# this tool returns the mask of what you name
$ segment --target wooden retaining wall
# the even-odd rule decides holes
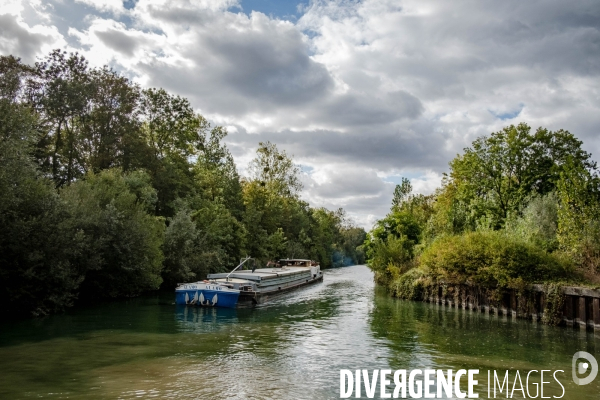
[[[463,285],[439,285],[428,289],[423,296],[423,301],[435,304],[498,315],[540,321],[544,320],[544,315],[551,307],[548,303],[553,300],[548,299],[543,285],[533,285],[529,287],[525,294],[520,294],[515,290],[505,290],[500,298],[490,298],[487,291],[478,287]],[[562,293],[561,303],[563,302],[561,309],[557,310],[554,317],[558,317],[559,325],[576,326],[587,329],[600,331],[600,290],[578,287],[564,286],[559,289]]]

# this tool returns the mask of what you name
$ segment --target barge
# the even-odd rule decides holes
[[[282,259],[275,263],[268,263],[266,268],[258,268],[244,269],[252,259],[248,257],[229,273],[217,273],[208,275],[207,280],[189,283],[178,284],[176,291],[176,304],[201,306],[233,308],[260,304],[273,297],[313,283],[323,281],[323,274],[317,262],[304,259]]]

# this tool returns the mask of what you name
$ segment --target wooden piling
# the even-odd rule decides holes
[[[585,297],[581,297],[576,298],[577,310],[577,314],[575,319],[575,323],[576,323],[583,327],[586,327],[587,323],[586,310],[586,306]]]
[[[515,318],[517,317],[517,298],[516,294],[514,290],[511,290],[510,295],[510,313],[514,319]]]
[[[573,302],[573,298],[569,297],[567,297],[565,301],[564,308],[564,315],[563,317],[567,325],[573,325],[574,317]]]
[[[525,290],[523,294],[514,290],[507,290],[500,299],[491,298],[489,291],[473,285],[455,285],[441,284],[425,292],[420,300],[441,306],[453,307],[462,309],[465,314],[468,310],[482,312],[489,316],[493,315],[503,319],[527,318],[535,322],[545,320],[544,314],[548,308],[549,312],[562,314],[562,323],[570,326],[574,325],[586,329],[600,330],[600,290],[587,288],[566,286],[561,288],[562,293],[553,296],[549,300],[544,285],[532,285]],[[563,302],[563,310],[556,310],[554,302]]]
[[[594,324],[594,328],[600,330],[600,299],[598,298],[593,298],[592,300],[593,310],[592,319]]]

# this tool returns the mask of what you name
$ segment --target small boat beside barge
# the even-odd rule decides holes
[[[268,298],[297,289],[303,286],[323,280],[323,274],[318,264],[310,260],[300,259],[282,259],[276,263],[269,263],[266,268],[242,269],[251,258],[245,258],[238,266],[228,273],[217,273],[208,275],[207,280],[190,283],[179,284],[176,289],[176,304],[217,307],[227,307],[231,308],[243,306],[249,306],[265,302]]]

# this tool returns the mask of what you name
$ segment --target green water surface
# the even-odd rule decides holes
[[[487,372],[511,370],[511,381],[517,370],[524,376],[531,370],[565,370],[557,376],[565,388],[564,399],[600,399],[600,377],[587,386],[576,386],[571,379],[571,360],[576,351],[587,351],[600,360],[600,338],[598,334],[570,328],[557,328],[427,304],[402,301],[390,298],[373,284],[372,274],[364,265],[325,271],[324,282],[290,294],[257,308],[240,310],[191,308],[174,306],[174,295],[166,294],[77,308],[65,314],[39,319],[2,323],[0,333],[0,398],[12,399],[31,398],[90,398],[109,399],[126,398],[243,399],[318,399],[340,398],[340,369],[479,369],[479,398],[487,398]],[[544,396],[560,396],[563,390],[556,384],[548,384]],[[518,391],[514,398],[523,398]]]

